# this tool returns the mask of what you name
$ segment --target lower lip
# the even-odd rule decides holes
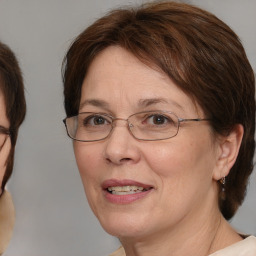
[[[105,198],[110,202],[116,204],[128,204],[134,202],[143,198],[148,195],[148,194],[152,192],[153,189],[151,189],[149,190],[137,193],[125,195],[118,195],[112,194],[106,191],[105,192]]]

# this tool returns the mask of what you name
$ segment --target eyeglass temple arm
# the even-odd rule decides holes
[[[210,121],[211,119],[206,118],[202,118],[188,119],[178,118],[179,122],[196,121],[194,122],[206,121]]]

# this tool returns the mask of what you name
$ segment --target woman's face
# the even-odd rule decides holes
[[[216,183],[213,179],[213,173],[216,172],[218,147],[209,126],[208,122],[186,122],[181,124],[178,134],[172,138],[160,141],[139,141],[130,134],[124,121],[118,120],[110,136],[106,140],[95,142],[74,142],[74,150],[78,166],[89,204],[105,230],[109,233],[118,237],[141,237],[150,235],[166,229],[173,230],[183,223],[195,220],[203,210],[217,209],[217,192]],[[95,58],[90,67],[82,86],[82,91],[79,112],[99,112],[108,114],[112,116],[125,119],[132,114],[143,111],[162,110],[174,112],[180,118],[205,118],[199,106],[195,106],[191,99],[178,88],[166,75],[148,67],[124,49],[116,46],[107,48]],[[139,186],[144,189],[138,193],[126,192],[120,193],[120,191],[137,190]],[[116,195],[108,191],[110,186]]]
[[[0,132],[0,188],[2,183],[2,182],[6,168],[6,160],[9,154],[10,148],[10,139],[6,137],[8,135],[4,134],[1,134]],[[7,129],[9,128],[9,121],[6,115],[6,109],[4,97],[1,91],[0,92],[0,126],[1,126]]]

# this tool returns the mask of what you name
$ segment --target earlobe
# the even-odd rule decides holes
[[[219,143],[219,151],[216,168],[215,169],[213,175],[213,179],[218,180],[222,179],[222,178],[227,176],[229,174],[230,170],[234,164],[238,155],[244,132],[243,126],[241,124],[237,124],[229,134],[229,135],[221,137]]]

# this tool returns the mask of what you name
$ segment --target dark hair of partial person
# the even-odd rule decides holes
[[[9,129],[11,142],[11,150],[8,157],[6,165],[6,171],[4,175],[2,185],[1,187],[3,192],[6,184],[12,173],[14,161],[14,154],[16,142],[17,140],[18,130],[25,117],[26,109],[26,105],[25,101],[23,80],[21,71],[17,60],[14,54],[8,46],[0,42],[0,90],[3,95],[5,105],[6,109],[6,116],[10,123]]]
[[[226,180],[225,188],[226,194],[224,201],[219,194],[219,206],[224,218],[229,219],[233,216],[245,197],[248,179],[253,169],[255,118],[255,101],[254,97],[255,80],[254,73],[247,58],[245,51],[237,35],[224,23],[211,13],[190,5],[172,2],[157,2],[143,5],[137,8],[127,8],[114,10],[97,20],[77,37],[71,45],[64,59],[62,69],[64,88],[64,103],[67,116],[78,115],[82,84],[90,65],[95,57],[109,46],[119,46],[127,50],[148,66],[159,69],[171,78],[180,89],[198,103],[203,110],[206,117],[211,119],[210,124],[214,133],[221,135],[228,135],[237,124],[242,124],[244,128],[244,134],[239,153],[237,159]]]

